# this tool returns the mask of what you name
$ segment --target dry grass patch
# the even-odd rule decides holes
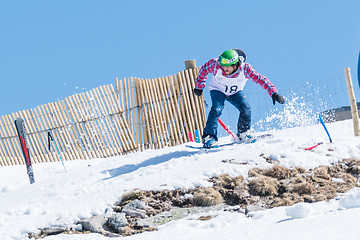
[[[213,188],[211,187],[207,187],[209,188],[199,188],[194,194],[193,201],[194,199],[194,204],[197,206],[214,206],[223,203],[223,198],[220,193]]]
[[[298,171],[295,169],[290,169],[280,166],[277,165],[263,172],[263,175],[280,180],[289,178],[294,177],[297,175],[298,175]]]
[[[232,177],[226,174],[224,174],[217,177],[215,177],[209,180],[211,182],[214,184],[214,187],[220,187],[228,189],[234,189],[242,185],[244,180],[243,176]]]
[[[263,176],[261,176],[249,182],[248,187],[249,185],[249,192],[254,195],[265,196],[269,196],[276,195],[278,194],[278,190],[279,184],[278,180],[274,178]]]

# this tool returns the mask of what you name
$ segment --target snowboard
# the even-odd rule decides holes
[[[226,143],[217,145],[217,146],[210,148],[208,148],[201,146],[185,145],[186,147],[196,149],[218,149],[227,146],[229,146],[237,144],[249,144],[257,142],[260,139],[266,139],[273,138],[273,135],[271,134],[260,134],[262,135],[255,136],[253,140],[249,142],[239,142],[241,143],[236,142]]]

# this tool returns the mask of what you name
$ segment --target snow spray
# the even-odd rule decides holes
[[[294,93],[287,98],[285,104],[280,108],[273,109],[269,112],[265,114],[265,118],[261,119],[254,124],[254,128],[258,131],[267,131],[277,129],[284,129],[296,127],[304,127],[316,124],[318,122],[317,117],[318,110],[313,108],[315,107],[308,104],[308,99],[304,96],[298,96]]]

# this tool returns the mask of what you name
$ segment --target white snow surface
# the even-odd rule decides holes
[[[279,161],[281,166],[290,167],[300,166],[308,169],[323,165],[329,165],[345,158],[360,158],[360,138],[354,137],[352,120],[326,124],[334,143],[330,143],[324,130],[320,124],[307,127],[270,131],[275,137],[271,139],[261,140],[252,144],[234,145],[206,152],[185,147],[190,143],[158,150],[149,150],[111,158],[88,160],[69,161],[65,162],[67,173],[60,162],[33,164],[35,183],[30,185],[25,166],[16,166],[0,167],[0,240],[27,239],[27,232],[39,232],[39,228],[61,225],[76,227],[76,222],[81,219],[102,214],[121,198],[123,194],[133,189],[154,190],[186,188],[194,188],[200,186],[210,186],[209,178],[222,174],[234,176],[243,175],[246,179],[248,170],[255,167],[268,168],[272,166],[260,154],[267,156]],[[160,226],[158,231],[145,233],[126,237],[128,239],[204,239],[208,240],[231,239],[275,239],[279,240],[298,239],[336,240],[341,239],[360,239],[360,189],[355,188],[327,202],[310,203],[299,203],[289,207],[280,207],[252,213],[250,218],[240,213],[222,211],[207,213],[215,217],[207,221],[198,220],[199,216],[192,216]],[[46,239],[67,240],[81,239],[92,240],[109,238],[96,234],[72,235],[61,234],[44,238]],[[303,149],[319,142],[324,142],[310,152]],[[223,143],[231,141],[231,137],[222,137],[219,142]],[[223,163],[222,160],[231,160],[242,164]]]

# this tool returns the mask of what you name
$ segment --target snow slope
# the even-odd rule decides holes
[[[25,166],[0,167],[0,239],[27,239],[27,232],[36,232],[38,228],[60,225],[75,226],[77,220],[101,214],[119,200],[124,193],[135,188],[150,190],[189,188],[212,185],[206,179],[226,173],[232,176],[242,175],[246,177],[248,170],[254,167],[268,168],[272,166],[260,154],[279,161],[281,165],[287,167],[300,166],[308,169],[323,165],[328,165],[346,158],[360,158],[360,139],[353,136],[352,120],[327,124],[333,143],[329,143],[327,136],[321,125],[272,131],[274,138],[260,141],[253,144],[229,146],[223,149],[206,152],[188,148],[184,145],[157,150],[150,150],[113,158],[66,162],[67,173],[60,163],[34,164],[35,184],[29,184]],[[213,218],[207,221],[201,221],[195,216],[172,222],[159,227],[159,231],[130,236],[128,239],[224,239],[337,239],[359,239],[360,229],[360,189],[354,189],[332,201],[310,204],[302,203],[287,207],[281,207],[253,213],[251,219],[240,213],[220,212],[212,212]],[[98,234],[70,235],[63,234],[44,238],[48,239],[108,239]],[[325,142],[312,151],[306,151],[303,149],[319,142]],[[229,164],[221,161],[230,159],[243,164]],[[232,141],[228,136],[219,140],[225,142]]]

